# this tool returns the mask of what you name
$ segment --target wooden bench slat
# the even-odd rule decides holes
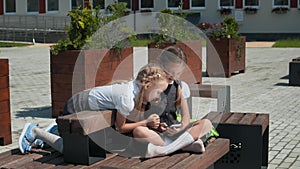
[[[256,114],[254,113],[245,113],[241,120],[240,119],[239,124],[244,124],[249,125],[253,123],[253,122],[256,118]]]
[[[111,167],[117,167],[120,162],[121,164],[121,162],[126,160],[129,158],[118,156],[116,156],[107,160],[105,158],[104,162],[100,165],[100,168]]]
[[[1,153],[0,154],[0,164],[1,162],[1,161],[7,158],[8,158],[13,155],[19,155],[17,154],[21,155],[21,151],[20,153],[19,149],[15,149]]]
[[[39,164],[40,163],[32,163],[32,167],[31,165],[30,168],[41,169],[43,169],[54,168],[55,166],[63,163],[63,155],[60,154],[60,155],[54,157],[49,159],[49,160]],[[73,165],[71,164],[67,164],[71,166]],[[60,166],[59,168],[61,169],[62,167]]]
[[[9,163],[15,160],[21,159],[21,158],[25,156],[21,154],[14,154],[5,158],[0,161],[0,166],[1,166],[5,164]]]
[[[243,113],[234,113],[223,123],[230,124],[238,124],[241,119],[244,115]]]
[[[178,163],[182,160],[188,157],[189,155],[190,157],[190,153],[180,153],[178,154],[174,154],[170,156],[168,156],[170,157],[166,159],[155,165],[150,168],[151,169],[156,169],[158,168],[163,169],[168,168],[176,164],[177,163]]]
[[[136,164],[141,162],[141,159],[137,158],[128,158],[127,160],[123,161],[116,166],[118,168],[126,168],[126,169],[130,168],[134,165],[136,165]]]
[[[105,161],[115,157],[116,155],[117,157],[117,154],[113,154],[109,153],[107,154],[105,159],[100,161],[88,166],[86,165],[77,165],[71,168],[74,169],[86,169],[99,168],[99,166],[101,166],[104,162],[105,164]]]
[[[219,116],[220,113],[214,112],[212,112],[208,114],[203,117],[203,119],[208,119],[213,122],[213,118],[214,119],[218,116]]]
[[[267,114],[258,114],[258,115],[255,120],[252,124],[255,125],[261,125],[262,127],[262,134],[263,134],[269,124],[269,115]]]
[[[136,165],[135,165],[131,167],[137,169],[144,168],[149,168],[155,165],[155,164],[160,162],[163,161],[169,157],[167,156],[161,156],[163,157],[158,157],[147,159],[144,161],[142,161]]]
[[[190,96],[193,97],[202,97],[217,98],[218,96],[218,91],[221,89],[225,88],[227,86],[219,85],[212,85],[196,84],[189,84],[190,92]]]
[[[46,154],[42,153],[40,154],[34,153],[30,153],[32,154],[25,155],[21,155],[22,157],[7,163],[2,166],[4,168],[19,168],[19,166],[22,166],[24,164],[29,163],[39,158],[44,157],[42,156]]]
[[[211,112],[204,117],[205,118],[209,119],[212,123],[223,123],[233,114],[229,112]]]
[[[27,163],[19,167],[19,169],[35,168],[41,167],[46,168],[50,165],[47,162],[53,159],[60,157],[62,158],[62,154],[58,152],[55,152],[43,157],[33,161],[34,162],[28,163]]]
[[[184,168],[195,169],[204,169],[210,166],[211,165],[228,152],[229,152],[229,140],[227,139],[217,138],[213,143],[209,144],[206,150],[203,154],[192,154],[192,155],[173,166],[172,165],[171,169],[180,169]]]

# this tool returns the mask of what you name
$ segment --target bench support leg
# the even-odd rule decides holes
[[[261,126],[238,125],[230,124],[220,124],[216,127],[218,131],[222,137],[230,139],[230,152],[228,153],[215,163],[214,168],[217,169],[257,169],[263,167],[268,166],[268,146],[267,148],[268,143],[267,138],[268,140],[268,130],[266,130],[264,136],[262,136],[262,130]]]
[[[77,164],[80,164],[89,165],[104,159],[106,158],[106,151],[100,146],[98,145],[106,145],[101,143],[97,144],[90,138],[95,137],[92,135],[97,135],[97,137],[102,138],[105,140],[104,133],[100,131],[101,132],[97,132],[93,133],[89,136],[85,135],[71,134],[65,133],[62,135],[64,148],[63,149],[64,158],[65,162]]]
[[[225,86],[223,89],[218,92],[217,97],[217,112],[230,112],[230,86]]]

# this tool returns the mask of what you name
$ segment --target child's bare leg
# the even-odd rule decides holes
[[[164,145],[164,141],[156,132],[152,130],[147,127],[140,126],[138,127],[133,130],[133,134],[134,138],[138,138],[139,141],[144,142],[151,143],[158,146],[162,146]]]
[[[32,134],[36,139],[40,139],[47,143],[49,145],[53,148],[61,153],[63,153],[63,139],[60,137],[56,135],[45,131],[37,127],[36,127],[32,129]]]
[[[188,131],[192,136],[195,139],[193,140],[198,140],[199,138],[203,136],[207,133],[212,129],[212,124],[210,120],[206,119],[201,119],[203,120],[200,120],[194,123],[193,125]]]

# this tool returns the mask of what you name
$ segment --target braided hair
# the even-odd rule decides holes
[[[168,47],[164,49],[160,55],[159,60],[159,62],[163,69],[166,69],[166,64],[179,64],[183,63],[186,64],[187,62],[187,57],[183,51],[179,46],[175,45]],[[176,107],[179,108],[181,104],[181,87],[182,86],[178,85],[177,92]]]
[[[139,86],[140,88],[140,90],[138,98],[136,101],[135,108],[140,111],[144,111],[143,104],[143,99],[146,85],[151,82],[156,82],[165,81],[167,84],[167,78],[165,73],[162,68],[157,65],[153,64],[147,64],[147,65],[141,68],[135,80]]]

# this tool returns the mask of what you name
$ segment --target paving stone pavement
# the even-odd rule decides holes
[[[203,77],[203,83],[222,84],[226,84],[231,86],[231,111],[236,112],[249,112],[270,113],[269,158],[269,169],[282,168],[300,169],[300,161],[299,157],[300,153],[300,120],[299,116],[300,106],[300,87],[294,87],[288,86],[288,64],[294,57],[299,57],[300,49],[294,48],[262,48],[248,47],[246,50],[246,72],[241,74],[237,74],[229,78],[213,78]],[[10,68],[10,84],[12,129],[13,139],[13,144],[6,146],[0,146],[0,153],[13,149],[18,147],[18,138],[23,127],[26,122],[39,123],[40,127],[45,127],[54,120],[51,116],[50,72],[49,47],[44,45],[37,45],[29,47],[7,48],[1,48],[0,58],[9,58]],[[193,100],[193,111],[193,117],[199,118],[210,111],[216,109],[216,103],[215,99],[197,98]],[[202,69],[205,70],[205,64]]]

